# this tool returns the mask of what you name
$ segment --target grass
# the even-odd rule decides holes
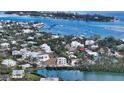
[[[40,76],[33,74],[26,74],[25,77],[26,77],[28,81],[39,81],[41,77],[42,76]]]

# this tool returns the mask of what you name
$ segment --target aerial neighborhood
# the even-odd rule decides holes
[[[77,69],[87,71],[100,71],[119,72],[124,72],[124,66],[123,62],[124,58],[124,40],[122,39],[115,39],[113,36],[102,38],[98,35],[90,36],[92,37],[87,37],[84,35],[77,36],[71,35],[66,35],[54,34],[45,32],[41,32],[40,33],[39,28],[45,27],[43,23],[35,22],[20,22],[5,20],[2,21],[0,21],[0,80],[4,80],[6,81],[10,80],[12,81],[17,80],[26,81],[30,81],[35,80],[33,81],[53,80],[57,81],[59,80],[57,77],[53,78],[48,77],[40,75],[38,75],[35,73],[37,69],[43,69],[41,68],[52,69]]]

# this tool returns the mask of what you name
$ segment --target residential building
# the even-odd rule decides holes
[[[17,79],[23,78],[25,74],[24,70],[13,70],[12,73],[12,78]]]
[[[1,48],[9,48],[10,44],[8,43],[2,43],[0,44]]]
[[[64,66],[68,65],[67,60],[65,57],[58,57],[57,60],[57,65],[60,66]]]
[[[85,45],[92,45],[96,42],[93,40],[86,40],[85,43]]]
[[[49,46],[46,44],[42,44],[40,47],[47,53],[51,53],[52,52],[50,46]]]
[[[79,60],[80,59],[71,59],[71,66],[78,66]]]
[[[72,41],[71,43],[71,47],[76,47],[74,48],[80,47],[84,47],[84,44],[82,44],[76,41]]]
[[[1,64],[6,66],[9,67],[15,66],[17,62],[11,59],[6,59],[2,61]]]

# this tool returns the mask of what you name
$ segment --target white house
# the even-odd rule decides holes
[[[47,53],[51,53],[52,52],[50,46],[49,46],[46,44],[42,44],[40,47]]]
[[[17,62],[11,59],[7,59],[3,60],[1,64],[7,66],[8,67],[15,66]]]
[[[31,65],[27,63],[28,64],[24,64],[20,66],[24,69],[31,67]]]
[[[85,45],[92,45],[96,42],[93,40],[86,40],[85,43]]]
[[[76,41],[72,41],[71,43],[71,47],[76,47],[74,48],[80,47],[84,47],[84,44],[82,44]]]
[[[40,52],[30,52],[29,50],[29,56],[32,58],[38,58],[38,55],[40,55]]]
[[[20,46],[24,48],[28,46],[28,44],[21,44]]]
[[[34,40],[34,37],[29,36],[27,39],[30,40]]]
[[[78,62],[79,64],[79,59],[71,59],[71,66],[77,66]]]
[[[90,55],[92,55],[96,57],[98,56],[98,53],[96,52],[94,52],[90,50],[86,50],[86,52]]]
[[[42,54],[38,55],[38,60],[41,61],[46,61],[50,59],[49,55],[47,54]]]
[[[34,31],[29,29],[25,29],[24,28],[23,33],[32,33]]]
[[[69,58],[77,58],[77,56],[73,54],[71,54],[70,53]]]
[[[10,42],[13,44],[17,44],[15,40],[14,40]]]
[[[57,65],[60,66],[64,66],[68,65],[67,60],[65,57],[58,57],[57,60]]]
[[[97,45],[93,45],[92,44],[91,49],[96,49],[100,47]]]
[[[2,43],[0,44],[1,48],[9,48],[10,44],[8,43]]]
[[[13,56],[16,56],[21,55],[21,52],[16,50],[13,50],[12,53]]]
[[[34,45],[32,44],[36,44],[38,43],[33,41],[29,41],[26,43],[30,44]]]
[[[57,35],[52,35],[52,39],[56,39],[60,37]]]
[[[30,52],[24,53],[26,54],[25,57],[29,57],[33,59],[35,58],[36,60],[41,61],[46,61],[50,59],[49,54],[43,54],[40,52],[32,52],[28,51]]]
[[[21,49],[20,50],[21,54],[24,54],[29,51],[25,48]]]
[[[31,55],[31,51],[28,51],[24,53],[23,52],[22,57],[24,59],[29,58]]]
[[[12,78],[17,79],[23,78],[25,74],[24,70],[13,70],[12,73]]]

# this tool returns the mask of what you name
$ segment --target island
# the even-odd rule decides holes
[[[89,14],[85,14],[83,15],[76,12],[59,12],[61,11],[57,12],[55,12],[43,11],[45,12],[41,11],[43,12],[37,11],[8,11],[4,13],[7,14],[16,14],[20,16],[32,16],[47,17],[57,19],[62,19],[75,20],[88,21],[86,22],[90,21],[105,22],[114,22],[119,21],[119,19],[111,16],[107,16],[96,14],[91,14],[93,15]]]

